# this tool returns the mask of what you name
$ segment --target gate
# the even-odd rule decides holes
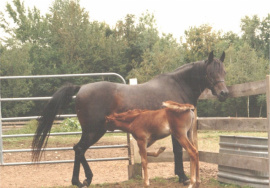
[[[23,162],[9,163],[5,163],[3,155],[4,153],[25,152],[31,152],[31,149],[18,149],[8,150],[4,149],[3,144],[3,138],[29,137],[33,137],[35,134],[28,134],[6,135],[2,135],[2,122],[5,121],[24,120],[28,120],[37,119],[39,116],[19,117],[2,118],[1,102],[16,101],[25,101],[44,100],[48,100],[52,97],[36,97],[14,98],[1,98],[1,84],[0,87],[0,165],[2,166],[23,165],[36,164],[32,162]],[[126,84],[125,79],[120,75],[116,73],[87,73],[83,74],[72,74],[52,75],[48,75],[26,76],[6,76],[0,77],[0,84],[1,80],[20,79],[33,79],[52,78],[56,78],[79,77],[85,77],[108,76],[116,76],[121,79],[124,84]],[[91,159],[87,159],[88,162],[101,161],[128,160],[130,165],[131,163],[130,137],[127,133],[127,144],[117,145],[96,146],[92,146],[88,149],[97,149],[120,148],[127,148],[128,152],[128,156],[126,157],[107,158]],[[73,163],[75,160],[57,160],[55,161],[41,161],[38,163],[42,164],[63,163]],[[80,132],[65,132],[63,133],[51,133],[50,136],[73,135],[77,135],[82,133]],[[45,148],[44,151],[55,151],[72,150],[72,147],[67,147],[63,148]],[[63,118],[68,117],[76,117],[76,114],[66,114],[58,116]],[[120,131],[115,131],[115,133],[122,132]]]

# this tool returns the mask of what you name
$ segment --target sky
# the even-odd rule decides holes
[[[85,8],[85,10],[89,12],[90,17],[90,21],[96,20],[103,22],[103,21],[112,26],[114,26],[118,20],[123,20],[127,14],[134,14],[137,18],[148,10],[149,13],[153,13],[156,19],[157,27],[161,33],[170,33],[174,35],[174,37],[178,39],[182,36],[184,36],[184,31],[194,26],[199,26],[203,24],[208,24],[212,26],[214,30],[222,30],[223,32],[232,31],[240,35],[241,34],[240,25],[241,17],[257,15],[261,18],[265,18],[269,12],[270,14],[270,0],[216,0],[139,0],[80,0],[81,7]],[[35,6],[44,14],[48,12],[53,0],[24,0],[25,6],[32,8]],[[4,11],[6,2],[13,2],[10,0],[0,0],[0,11]]]

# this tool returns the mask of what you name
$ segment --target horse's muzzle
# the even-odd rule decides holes
[[[220,102],[224,102],[228,97],[229,93],[226,87],[226,90],[223,90],[219,93],[218,98]]]

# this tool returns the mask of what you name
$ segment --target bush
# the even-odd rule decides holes
[[[60,126],[57,127],[58,130],[56,131],[62,132],[66,132],[81,131],[81,126],[77,118],[68,118],[66,119],[62,122]]]

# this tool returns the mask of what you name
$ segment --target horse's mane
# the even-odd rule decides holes
[[[189,110],[193,110],[195,109],[193,105],[189,104],[181,104],[171,101],[165,101],[167,102],[163,102],[163,106],[164,106],[176,112],[184,112]]]

